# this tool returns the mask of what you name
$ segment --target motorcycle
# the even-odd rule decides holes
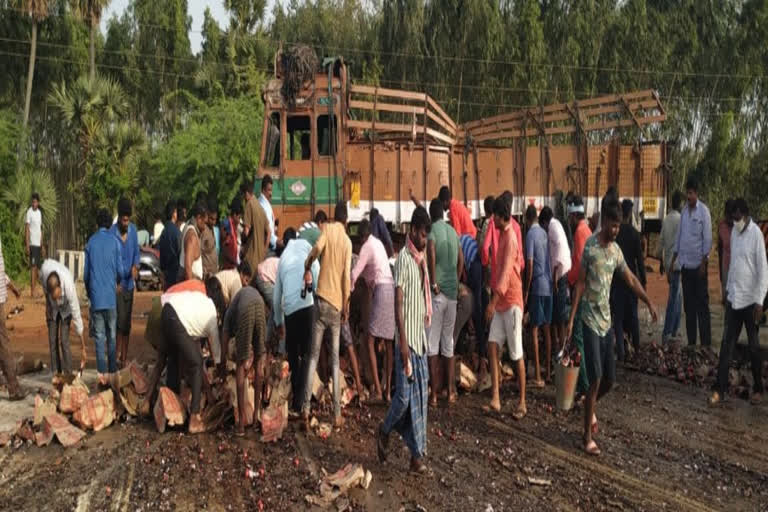
[[[161,269],[160,270],[159,254],[157,250],[146,247],[142,247],[140,250],[139,267],[137,285],[138,291],[161,290],[163,281]]]

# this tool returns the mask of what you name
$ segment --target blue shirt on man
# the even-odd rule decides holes
[[[697,199],[695,206],[691,208],[687,203],[682,209],[678,234],[676,250],[677,256],[677,262],[684,269],[696,269],[701,265],[705,257],[709,255],[712,247],[712,232],[710,212],[706,205]]]
[[[283,325],[283,315],[290,315],[302,309],[312,306],[314,302],[312,293],[307,293],[305,298],[301,298],[301,293],[304,287],[304,265],[306,258],[312,249],[312,245],[304,239],[289,240],[280,258],[273,294],[274,311],[273,316],[276,325]],[[317,283],[320,266],[316,259],[311,268],[313,283]]]
[[[166,289],[176,283],[179,275],[181,242],[181,232],[174,222],[167,221],[158,243],[160,266],[164,276]]]
[[[139,263],[139,247],[137,230],[134,224],[130,223],[128,227],[127,234],[125,241],[122,239],[118,224],[113,224],[110,231],[117,239],[120,245],[122,261],[121,288],[126,291],[132,291],[135,285],[131,269],[135,265],[138,269]]]
[[[531,287],[531,294],[544,297],[552,295],[552,279],[549,250],[549,244],[547,232],[537,223],[531,226],[526,236],[526,260],[533,260],[533,271]]]
[[[95,311],[116,309],[116,286],[123,274],[120,242],[106,228],[101,228],[88,240],[85,250],[84,273],[84,281],[90,302],[90,309]]]

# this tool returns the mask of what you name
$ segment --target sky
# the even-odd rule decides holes
[[[198,53],[201,47],[202,38],[201,31],[206,7],[210,7],[212,14],[222,28],[225,28],[228,24],[228,17],[221,0],[188,0],[188,8],[189,14],[192,18],[192,25],[189,36],[191,45],[191,49],[193,53]],[[114,15],[120,16],[129,4],[129,0],[112,0],[102,17],[101,32],[106,33],[107,21]],[[274,1],[267,1],[267,12],[271,12],[271,7]]]

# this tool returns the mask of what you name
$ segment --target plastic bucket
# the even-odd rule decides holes
[[[556,407],[560,410],[567,411],[571,409],[574,403],[575,391],[579,373],[579,367],[566,367],[561,364],[555,364]]]

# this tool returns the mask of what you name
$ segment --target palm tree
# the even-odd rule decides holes
[[[36,56],[37,33],[38,23],[47,17],[51,0],[18,0],[22,11],[31,18],[32,26],[30,56],[26,86],[25,103],[23,123],[25,130],[28,122]]]
[[[110,0],[70,0],[75,11],[82,20],[88,23],[90,39],[89,44],[90,78],[93,82],[95,78],[95,33],[99,26],[103,10],[109,5]]]

